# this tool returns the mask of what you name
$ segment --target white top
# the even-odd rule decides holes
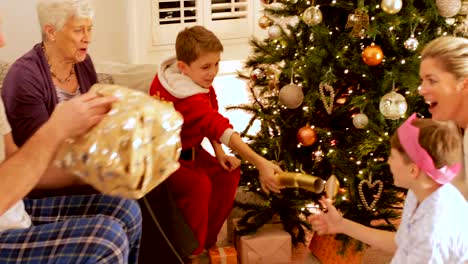
[[[418,206],[417,198],[413,192],[409,189],[405,202],[401,223],[396,234],[396,243],[398,248],[391,262],[397,264],[408,263],[414,264],[421,263],[421,264],[436,263],[446,264],[468,263],[468,204],[459,191],[451,184],[445,184],[429,196]]]
[[[2,215],[0,215],[0,231],[11,229],[22,228],[27,228],[31,226],[31,219],[25,210],[24,203],[21,199]],[[5,159],[5,149],[4,136],[11,132],[11,128],[8,122],[6,117],[3,102],[0,98],[0,163]]]

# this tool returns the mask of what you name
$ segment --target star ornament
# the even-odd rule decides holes
[[[351,35],[354,37],[363,37],[365,36],[365,32],[368,28],[369,26],[369,17],[367,13],[362,11],[355,11],[355,13],[351,14],[348,15],[348,19],[345,28],[352,28]]]

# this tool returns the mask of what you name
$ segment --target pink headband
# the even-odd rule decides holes
[[[454,164],[451,166],[445,166],[439,169],[435,168],[433,161],[431,157],[427,152],[419,143],[419,128],[412,125],[413,120],[417,119],[415,112],[399,127],[397,131],[400,142],[403,148],[411,160],[423,171],[435,181],[440,184],[444,184],[449,182],[457,175],[461,168],[461,164],[459,163]]]

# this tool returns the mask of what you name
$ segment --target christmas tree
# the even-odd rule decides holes
[[[246,191],[255,193],[263,198],[263,202],[248,202],[235,204],[247,212],[240,223],[244,232],[253,232],[276,215],[280,217],[284,227],[293,237],[293,243],[304,241],[304,228],[309,228],[304,217],[320,205],[316,202],[322,195],[321,183],[326,181],[325,188],[345,217],[371,227],[378,221],[380,228],[395,230],[390,221],[399,217],[405,190],[393,186],[393,179],[386,162],[389,154],[389,139],[401,122],[413,112],[429,118],[426,105],[418,94],[420,52],[425,43],[443,34],[464,34],[467,30],[464,16],[468,12],[459,0],[382,0],[286,0],[264,1],[264,14],[257,24],[268,32],[268,38],[252,40],[253,53],[246,61],[245,67],[249,70],[249,85],[252,95],[252,103],[229,108],[241,109],[252,114],[252,119],[242,134],[251,147],[266,158],[277,162],[286,171],[310,175],[309,183],[318,183],[316,192],[297,188],[282,189],[281,194],[267,194],[262,191],[258,179],[258,173],[251,164],[244,163],[241,184]],[[248,134],[254,123],[260,123],[260,130],[254,134]]]

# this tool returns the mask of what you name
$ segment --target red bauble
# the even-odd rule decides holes
[[[274,0],[261,0],[262,4],[267,4],[265,5],[270,4],[274,2]]]
[[[302,145],[306,146],[310,146],[315,143],[317,139],[317,135],[315,130],[311,127],[307,125],[301,128],[300,128],[297,134],[297,139]]]
[[[364,63],[370,66],[374,66],[379,65],[382,61],[384,57],[382,49],[378,46],[373,43],[371,45],[366,47],[362,53],[362,59]]]

